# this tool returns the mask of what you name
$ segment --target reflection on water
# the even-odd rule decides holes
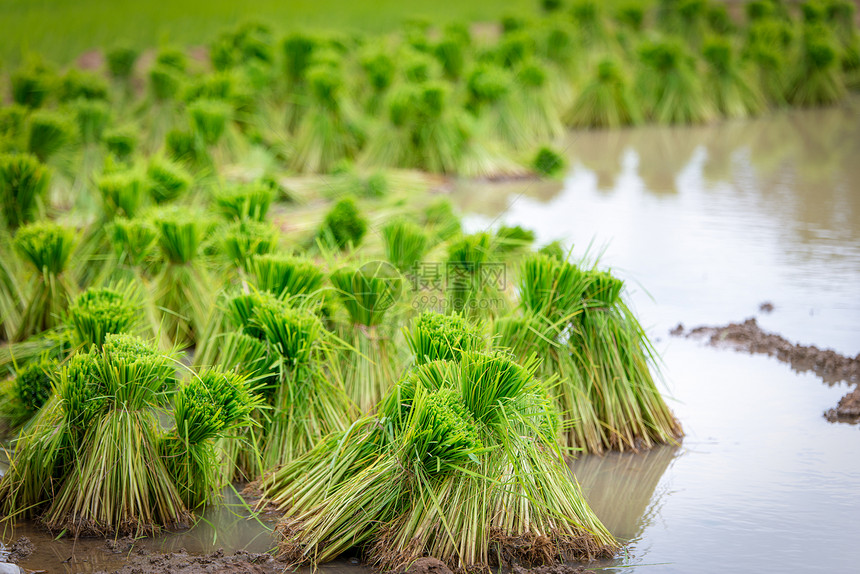
[[[661,493],[655,491],[661,478],[678,453],[679,446],[665,445],[640,454],[628,453],[609,453],[602,456],[587,455],[570,462],[569,466],[576,477],[589,504],[612,534],[623,540],[632,540],[638,538],[643,530],[654,517],[653,509],[660,505]]]
[[[541,242],[563,238],[579,256],[590,242],[604,249],[601,262],[627,280],[628,295],[663,356],[667,397],[686,431],[682,446],[658,449],[646,454],[584,457],[571,465],[596,513],[617,536],[631,540],[627,553],[607,565],[612,572],[769,572],[858,571],[860,547],[856,542],[860,513],[860,437],[857,426],[830,424],[821,415],[848,391],[845,385],[827,386],[811,373],[797,373],[775,359],[712,349],[694,341],[666,337],[673,325],[723,324],[755,315],[762,327],[796,341],[830,347],[853,357],[860,347],[860,99],[841,109],[785,112],[757,120],[690,128],[658,128],[574,134],[568,144],[571,166],[560,192],[546,199],[535,198],[530,183],[506,186],[465,223],[469,231],[500,223],[533,228]],[[757,313],[760,302],[773,301],[774,313]],[[468,197],[472,187],[462,186],[454,199]]]

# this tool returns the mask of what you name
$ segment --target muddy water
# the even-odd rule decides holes
[[[587,248],[626,280],[635,307],[663,355],[667,393],[688,434],[681,445],[644,453],[581,458],[571,465],[595,511],[616,535],[631,541],[626,555],[604,565],[613,572],[857,572],[860,562],[860,427],[828,423],[821,415],[849,389],[843,385],[827,386],[810,373],[798,374],[774,359],[709,348],[695,341],[667,337],[673,325],[723,324],[755,315],[764,328],[799,342],[833,348],[852,356],[860,352],[860,100],[842,109],[785,113],[764,119],[691,129],[648,128],[621,132],[579,134],[569,140],[570,170],[561,182],[464,187],[456,192],[461,205],[477,214],[466,221],[472,231],[505,222],[535,229],[541,242],[562,238],[580,256]],[[764,300],[775,304],[772,314],[757,311]]]

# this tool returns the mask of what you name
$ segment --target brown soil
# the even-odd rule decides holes
[[[18,562],[27,558],[35,551],[35,545],[26,537],[22,536],[10,545],[7,549],[9,553],[8,558],[9,563],[17,564]]]
[[[276,561],[270,554],[256,554],[240,551],[228,556],[221,550],[205,556],[191,555],[182,550],[166,554],[148,552],[141,549],[130,554],[126,563],[120,569],[113,571],[113,574],[202,574],[207,573],[246,574],[279,574],[285,570],[285,564]],[[96,574],[108,574],[102,570]]]
[[[553,565],[543,566],[531,569],[527,569],[516,565],[512,570],[512,574],[593,574],[593,572],[581,566],[574,566],[563,564],[555,564]]]
[[[728,348],[752,354],[766,354],[790,365],[792,369],[798,372],[811,371],[828,383],[843,382],[860,385],[860,356],[850,357],[839,354],[832,350],[792,343],[780,335],[766,332],[761,329],[754,317],[740,323],[731,323],[722,327],[702,326],[686,330],[681,323],[669,331],[671,335],[705,339],[710,346]],[[829,420],[847,422],[860,422],[860,386],[841,399],[838,407],[825,413]]]
[[[441,561],[435,558],[429,557],[424,557],[416,560],[404,570],[404,574],[453,574],[451,570]]]

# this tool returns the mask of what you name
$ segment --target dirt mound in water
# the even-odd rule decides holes
[[[574,566],[562,564],[556,564],[527,569],[516,565],[512,570],[512,574],[594,574],[593,571],[587,569],[581,566]]]
[[[680,323],[670,331],[670,335],[705,339],[710,346],[728,348],[753,354],[766,354],[790,365],[792,369],[798,372],[811,371],[828,383],[843,381],[857,385],[860,381],[860,354],[854,357],[847,357],[832,350],[792,343],[780,335],[763,331],[754,317],[740,323],[731,323],[725,326],[702,326],[687,330]],[[851,422],[860,422],[860,386],[841,399],[836,409],[832,409],[825,414],[829,420]]]
[[[29,538],[22,536],[8,546],[5,550],[8,555],[5,560],[9,563],[16,564],[30,556],[35,550],[35,545],[31,542]],[[1,563],[4,560],[0,560]]]
[[[429,557],[425,557],[417,560],[411,564],[404,572],[404,574],[452,574],[452,572],[445,564],[445,563],[435,558]]]
[[[130,554],[127,563],[111,574],[201,574],[205,573],[244,574],[279,574],[285,571],[285,564],[278,562],[269,554],[257,554],[240,551],[228,556],[220,550],[208,555],[191,555],[184,551],[174,552],[165,554],[148,552],[142,549]],[[96,574],[108,574],[103,571]]]

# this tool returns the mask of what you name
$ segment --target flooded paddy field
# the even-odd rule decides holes
[[[829,348],[852,358],[860,351],[860,109],[855,99],[849,106],[823,111],[785,112],[758,120],[696,128],[647,128],[571,135],[567,149],[572,165],[562,182],[458,183],[452,195],[466,214],[469,232],[502,223],[535,229],[540,242],[558,239],[574,244],[574,257],[588,251],[627,281],[635,308],[661,355],[667,396],[686,433],[682,443],[644,452],[581,457],[570,464],[595,512],[613,534],[629,543],[615,560],[589,565],[608,572],[772,572],[853,571],[860,563],[857,541],[860,509],[860,426],[829,422],[823,415],[854,387],[846,382],[824,382],[812,372],[798,372],[774,358],[709,347],[699,340],[669,336],[674,326],[721,325],[754,317],[763,328],[795,342]],[[224,507],[211,509],[194,529],[136,543],[148,552],[264,552],[272,549],[271,520],[248,518],[248,508],[229,492]],[[38,550],[20,563],[25,569],[55,572],[114,571],[127,562],[129,545],[88,539],[55,539],[25,524],[12,537],[28,536]],[[368,571],[348,558],[322,567],[323,571]],[[772,303],[773,311],[760,310],[762,302]]]

